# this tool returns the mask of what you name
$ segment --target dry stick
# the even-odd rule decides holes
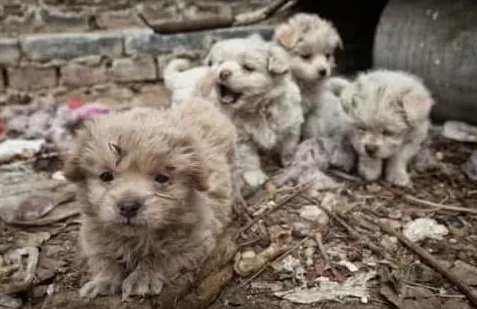
[[[419,256],[419,258],[438,272],[443,275],[451,282],[458,287],[461,292],[466,295],[472,304],[477,308],[477,296],[474,292],[471,287],[461,280],[454,273],[450,271],[437,260],[430,254],[420,246],[412,242],[406,237],[400,233],[399,233],[386,224],[376,219],[376,224],[385,232],[397,238],[409,249]]]
[[[267,261],[264,266],[263,266],[254,274],[242,283],[241,283],[239,287],[243,287],[247,285],[251,282],[267,269],[273,262],[278,261],[284,258],[303,244],[306,240],[311,239],[312,236],[307,236],[298,242],[285,252],[274,259]],[[316,232],[320,231],[319,230],[318,228],[315,232]],[[313,236],[314,233],[309,234]]]
[[[477,209],[465,208],[466,207],[451,206],[433,202],[421,199],[408,194],[403,194],[403,198],[410,202],[418,205],[436,208],[444,210],[463,212],[477,215]]]
[[[361,235],[361,234],[348,224],[336,214],[320,204],[317,200],[307,197],[303,197],[311,202],[315,204],[329,216],[345,228],[348,233],[353,239],[358,241],[378,255],[382,256],[383,254],[382,250],[378,247],[373,244],[372,243],[369,238]]]
[[[234,239],[236,240],[241,234],[245,232],[258,222],[261,219],[272,212],[277,210],[286,204],[291,200],[302,193],[305,190],[312,184],[310,183],[305,183],[305,184],[297,186],[296,191],[295,191],[282,199],[276,203],[276,205],[255,218],[250,222],[243,228],[239,230]]]
[[[328,255],[326,252],[324,245],[322,241],[322,237],[321,233],[316,233],[315,235],[314,233],[314,238],[320,251],[322,256],[325,261],[325,262],[331,269],[331,271],[333,275],[336,279],[339,276],[335,268],[334,268]]]

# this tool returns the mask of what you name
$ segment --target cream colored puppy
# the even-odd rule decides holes
[[[334,53],[337,49],[342,47],[342,40],[337,30],[332,23],[314,14],[298,13],[275,29],[274,41],[286,49],[289,57],[291,72],[301,91],[303,100],[302,105],[305,118],[302,134],[304,138],[333,135],[338,130],[341,123],[341,107],[335,95],[348,83],[345,79],[336,77],[329,78],[335,65]]]
[[[217,238],[229,222],[234,192],[233,174],[235,151],[235,129],[230,120],[208,102],[199,98],[175,108],[161,110],[149,108],[137,108],[121,113],[113,113],[99,120],[90,121],[79,133],[75,148],[66,160],[64,171],[66,177],[78,186],[78,197],[82,213],[82,224],[80,234],[80,243],[89,265],[93,277],[80,289],[80,296],[89,298],[122,292],[124,298],[133,295],[160,294],[165,284],[181,285],[194,279],[201,266],[215,247]]]
[[[422,143],[428,135],[430,123],[429,116],[434,101],[430,93],[418,77],[402,71],[376,70],[359,75],[355,81],[344,89],[341,96],[341,102],[353,128],[351,138],[351,142],[359,157],[358,162],[358,172],[365,180],[372,181],[381,176],[384,163],[386,179],[393,184],[401,186],[408,186],[412,184],[407,170],[409,161],[416,155]]]
[[[233,39],[227,41],[228,47],[210,55],[207,61],[211,61],[213,70],[216,70],[216,86],[213,92],[214,99],[218,107],[231,118],[237,129],[238,139],[238,157],[242,178],[250,188],[255,189],[264,184],[268,179],[260,164],[259,151],[274,152],[279,154],[283,166],[288,166],[291,162],[300,137],[300,128],[304,120],[301,105],[301,97],[299,89],[290,76],[287,56],[284,50],[275,44],[265,41],[257,34],[244,39]]]
[[[192,99],[195,86],[198,84],[200,79],[206,76],[209,67],[216,63],[216,59],[224,53],[227,53],[229,49],[233,49],[235,46],[237,41],[239,42],[244,39],[226,39],[213,44],[206,56],[202,61],[202,65],[193,68],[191,61],[185,58],[175,58],[170,61],[165,68],[163,76],[165,85],[171,92],[171,105],[179,105]]]

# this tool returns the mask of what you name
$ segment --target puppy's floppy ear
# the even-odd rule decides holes
[[[411,92],[407,92],[402,94],[400,100],[398,101],[405,113],[408,123],[413,126],[416,125],[423,120],[429,117],[430,112],[432,108],[435,103],[433,99],[429,96],[422,95]]]
[[[267,63],[267,68],[269,72],[275,75],[283,75],[289,72],[289,65],[288,58],[284,50],[281,48],[275,45],[271,45],[268,56]],[[274,43],[270,43],[268,44],[272,44]]]
[[[66,156],[63,168],[63,172],[66,179],[70,181],[75,183],[83,181],[85,177],[81,165],[81,159],[86,145],[88,141],[91,137],[91,127],[93,124],[93,120],[88,120],[84,123],[84,127],[78,130],[74,147]]]
[[[186,176],[189,180],[190,185],[197,191],[206,191],[209,187],[209,172],[206,168],[201,155],[199,146],[190,138],[182,138],[175,141],[173,152],[170,157],[174,162],[174,166],[180,170],[181,174]],[[183,112],[184,116],[182,117],[187,117]],[[190,114],[190,110],[188,114]]]
[[[292,49],[296,44],[298,40],[298,36],[296,32],[289,24],[285,23],[276,27],[275,30],[274,37],[275,35],[275,41],[276,41],[283,46],[288,49]]]

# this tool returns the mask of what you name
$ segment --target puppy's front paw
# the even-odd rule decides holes
[[[386,176],[387,181],[397,186],[404,187],[411,187],[412,183],[409,175],[406,171],[402,170],[396,170],[394,171],[388,172]]]
[[[378,179],[381,173],[381,170],[362,166],[359,166],[358,168],[358,172],[359,174],[364,180],[369,181],[373,181]]]
[[[125,279],[122,285],[122,293],[123,299],[135,295],[139,296],[152,295],[158,295],[161,293],[163,286],[163,282],[158,274],[154,273],[153,271],[149,271],[135,270]]]
[[[243,173],[243,178],[247,185],[253,189],[258,189],[268,181],[268,176],[265,174],[260,170],[256,170],[254,171],[250,171]]]
[[[94,279],[88,282],[82,286],[79,292],[81,298],[94,298],[98,296],[105,295],[112,295],[116,293],[119,288],[120,283],[116,282],[98,278],[94,278]]]

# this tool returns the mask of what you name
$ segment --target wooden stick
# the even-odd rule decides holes
[[[402,197],[409,202],[422,206],[437,208],[442,210],[455,211],[473,214],[477,214],[477,209],[462,207],[446,205],[425,200],[418,198],[408,194],[406,194],[402,195]]]
[[[277,203],[274,207],[265,212],[259,216],[256,217],[243,228],[236,234],[235,240],[243,233],[245,232],[258,222],[261,219],[270,213],[277,210],[286,204],[291,200],[302,193],[304,191],[312,184],[310,183],[305,183],[305,184],[297,186],[296,190],[292,193],[283,198],[279,201]]]
[[[383,222],[376,220],[376,224],[385,232],[397,238],[409,249],[419,256],[420,259],[435,270],[447,278],[451,282],[458,287],[461,292],[466,295],[470,302],[477,308],[477,296],[474,292],[471,287],[464,282],[452,272],[444,266],[428,252],[418,245],[412,242],[406,237],[400,233],[391,228],[390,226]]]

